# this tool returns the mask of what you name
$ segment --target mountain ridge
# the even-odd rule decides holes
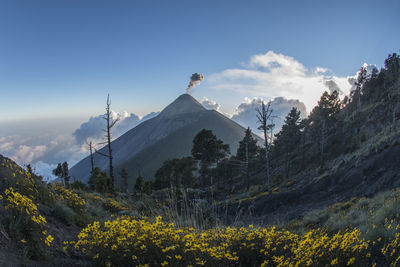
[[[214,110],[207,110],[195,99],[190,94],[183,94],[162,110],[159,115],[140,124],[116,139],[112,142],[114,166],[117,168],[142,151],[181,129],[187,127],[190,136],[183,138],[186,140],[184,146],[179,139],[174,140],[169,139],[168,143],[174,142],[176,146],[170,146],[169,150],[169,154],[159,159],[158,164],[161,168],[162,160],[166,160],[171,157],[190,154],[191,142],[197,132],[204,128],[217,132],[217,137],[230,145],[232,153],[236,151],[239,141],[244,137],[245,129],[235,122]],[[90,159],[88,155],[71,168],[70,172],[72,177],[75,179],[87,182],[90,175]],[[95,166],[99,167],[104,170],[108,170],[108,159],[98,154],[94,154]],[[148,175],[147,179],[152,179],[156,170],[152,170],[143,174]],[[107,154],[107,148],[104,147],[99,150],[100,153]],[[261,141],[260,137],[255,136],[257,140]],[[153,157],[151,157],[147,160],[151,161]],[[145,169],[145,166],[140,167]],[[182,149],[186,151],[179,151]]]

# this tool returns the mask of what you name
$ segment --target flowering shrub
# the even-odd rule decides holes
[[[107,198],[105,202],[104,203],[105,208],[109,211],[112,212],[117,212],[125,210],[128,208],[121,206],[119,202],[112,198]]]
[[[97,195],[90,193],[85,193],[84,196],[86,199],[94,202],[101,205],[107,210],[113,213],[119,212],[125,210],[129,209],[123,206],[117,201],[113,198],[109,197],[105,198],[103,196],[103,198]]]
[[[27,196],[36,202],[42,202],[40,203],[50,204],[54,203],[55,199],[55,195],[52,191],[48,189],[47,185],[41,181],[41,177],[35,175],[30,172],[31,171],[25,170],[19,166],[13,161],[4,157],[0,156],[0,172],[3,176],[0,184],[0,189],[3,189],[11,187],[15,190],[22,194]]]
[[[106,221],[102,225],[98,222],[89,225],[80,232],[77,241],[65,242],[65,249],[76,249],[81,251],[92,258],[95,263],[104,265],[127,266],[162,265],[182,266],[195,265],[220,266],[252,266],[256,265],[267,266],[316,266],[335,265],[340,266],[353,265],[366,266],[370,261],[368,250],[369,243],[360,238],[360,231],[356,229],[347,231],[330,236],[324,231],[319,229],[311,231],[303,235],[299,235],[283,230],[278,230],[274,227],[268,228],[235,228],[231,227],[210,229],[205,231],[198,231],[192,228],[180,228],[162,221],[160,216],[155,222],[136,220],[130,217],[124,216],[111,221]]]
[[[12,185],[20,191],[29,196],[30,198],[35,199],[38,194],[38,190],[34,179],[30,173],[19,166],[13,161],[9,159],[5,158],[1,158],[1,166],[5,171],[8,175],[6,176],[10,179],[7,179],[8,185],[10,186]]]
[[[53,187],[59,198],[64,202],[71,208],[77,212],[82,213],[84,208],[86,204],[86,201],[77,194],[73,192],[73,191],[66,188],[63,185],[59,184],[54,184]]]
[[[3,200],[5,210],[8,211],[10,219],[9,228],[14,231],[15,236],[20,239],[22,243],[27,244],[35,254],[41,253],[40,246],[43,244],[50,246],[54,238],[46,232],[46,220],[38,211],[36,204],[28,197],[17,192],[12,187],[4,190],[4,196],[0,195],[0,200]]]
[[[382,254],[386,256],[387,260],[391,263],[390,266],[399,266],[400,264],[400,234],[399,230],[400,228],[400,224],[395,223],[393,219],[390,222],[386,219],[385,227],[386,227],[388,231],[395,231],[394,236],[394,238],[385,245],[383,247],[381,250]]]

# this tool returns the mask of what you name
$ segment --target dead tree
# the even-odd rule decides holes
[[[270,149],[272,142],[272,130],[274,126],[273,122],[272,121],[272,116],[271,101],[268,102],[265,106],[264,101],[262,101],[261,109],[259,108],[256,109],[258,122],[261,125],[257,128],[264,131],[263,132],[265,141],[264,146],[265,146],[266,168],[266,177],[268,188],[269,194],[271,194],[271,184],[270,165],[270,161],[269,157],[270,153]]]
[[[90,155],[91,169],[91,173],[93,173],[94,169],[94,164],[93,149],[94,149],[92,141],[88,142],[86,142],[89,147]]]
[[[111,111],[110,107],[111,105],[111,101],[108,93],[106,105],[106,113],[104,116],[107,125],[105,130],[102,130],[106,133],[105,135],[106,141],[100,144],[107,144],[108,151],[108,155],[100,152],[95,149],[95,152],[99,154],[108,158],[109,160],[109,174],[110,176],[112,189],[114,190],[115,184],[113,161],[111,142],[112,137],[111,136],[111,130],[114,125],[119,121],[119,118],[118,118],[114,120],[111,116]]]

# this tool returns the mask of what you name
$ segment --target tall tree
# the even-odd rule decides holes
[[[309,119],[311,125],[315,136],[316,136],[319,141],[320,159],[320,167],[322,168],[324,167],[325,153],[325,145],[326,141],[329,131],[334,125],[336,121],[336,115],[340,110],[340,100],[338,96],[339,94],[336,90],[330,94],[325,91],[319,100],[318,105],[314,108],[310,114]]]
[[[115,186],[114,168],[113,163],[113,158],[111,142],[112,137],[111,130],[119,120],[119,118],[118,118],[114,120],[111,115],[111,100],[108,94],[107,98],[106,107],[106,115],[105,113],[104,118],[106,121],[106,129],[104,130],[106,133],[105,137],[106,141],[101,144],[107,144],[108,151],[108,155],[100,152],[96,150],[96,154],[97,153],[108,158],[109,160],[109,175],[111,179],[112,190]]]
[[[281,129],[279,133],[275,134],[276,138],[274,142],[274,147],[279,151],[283,151],[285,159],[285,181],[287,181],[289,175],[291,160],[291,155],[292,153],[298,145],[300,140],[301,134],[300,115],[300,111],[295,107],[293,107],[286,117],[284,124]]]
[[[221,159],[225,158],[230,152],[229,146],[228,144],[224,144],[222,140],[218,139],[210,130],[203,129],[195,136],[193,140],[192,153],[192,157],[200,161],[200,173],[203,179],[203,182],[205,182],[206,176],[207,171],[210,165],[214,163],[218,163]]]
[[[94,149],[92,141],[88,141],[90,142],[86,142],[89,148],[90,155],[91,171],[92,173],[94,170],[94,164],[93,149]]]
[[[89,184],[90,189],[94,190],[101,193],[109,192],[113,190],[112,187],[110,178],[107,176],[106,172],[103,172],[99,167],[95,167],[89,178],[88,184]]]
[[[135,195],[138,193],[142,194],[144,191],[145,182],[143,177],[140,174],[136,179],[136,181],[134,185],[134,189]]]
[[[353,102],[355,97],[356,98],[358,110],[359,109],[361,108],[362,101],[361,103],[361,98],[363,87],[365,83],[367,80],[367,71],[366,67],[362,66],[360,69],[359,73],[358,71],[357,79],[355,83],[356,87],[351,93],[352,98]]]
[[[272,113],[273,111],[271,107],[271,101],[269,101],[266,106],[263,100],[260,107],[262,108],[256,108],[258,122],[260,125],[257,129],[263,130],[264,138],[265,155],[266,173],[266,178],[268,187],[269,195],[272,192],[271,187],[270,163],[270,149],[272,142],[272,133],[274,125]]]
[[[69,163],[66,162],[62,163],[58,163],[57,167],[54,169],[53,169],[52,173],[58,177],[61,178],[64,183],[66,188],[70,188],[70,180],[68,164]]]
[[[239,146],[237,150],[236,156],[236,160],[237,159],[245,163],[245,173],[246,179],[247,189],[249,189],[250,183],[250,162],[256,158],[259,150],[259,148],[257,145],[257,140],[253,138],[251,129],[248,127],[245,132],[245,135],[243,139],[239,142]]]
[[[122,191],[126,193],[128,189],[128,185],[129,175],[127,170],[124,166],[121,171],[120,174],[122,187]]]
[[[189,187],[193,185],[194,181],[194,175],[193,173],[196,169],[196,161],[191,157],[186,157],[179,159],[172,159],[166,160],[163,164],[157,171],[155,175],[155,185],[154,183],[155,188],[160,189],[170,187]]]

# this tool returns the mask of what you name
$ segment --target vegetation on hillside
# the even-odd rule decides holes
[[[20,262],[30,266],[41,260],[52,264],[116,266],[259,266],[398,266],[400,262],[400,189],[387,190],[368,197],[356,197],[308,211],[298,218],[271,225],[258,224],[250,225],[251,216],[238,221],[240,210],[233,212],[231,208],[263,198],[266,206],[280,193],[284,199],[306,185],[313,185],[328,178],[348,162],[353,161],[356,169],[360,157],[383,151],[389,141],[392,146],[398,146],[400,102],[400,56],[392,53],[385,61],[385,68],[367,73],[364,67],[360,70],[350,97],[340,101],[338,91],[323,94],[318,104],[306,119],[301,120],[296,109],[290,111],[281,130],[263,148],[259,147],[248,128],[235,155],[230,155],[230,149],[209,130],[203,129],[193,140],[192,157],[167,160],[157,172],[155,182],[146,181],[139,173],[131,189],[127,180],[134,178],[125,170],[121,171],[122,182],[116,183],[102,170],[93,166],[88,185],[76,181],[71,183],[68,173],[68,164],[60,164],[54,171],[63,181],[47,184],[28,166],[26,170],[7,158],[0,156],[0,253],[11,253],[14,247],[18,248]],[[265,179],[266,167],[271,181]],[[364,171],[373,171],[373,166]],[[269,127],[265,121],[265,131]]]

